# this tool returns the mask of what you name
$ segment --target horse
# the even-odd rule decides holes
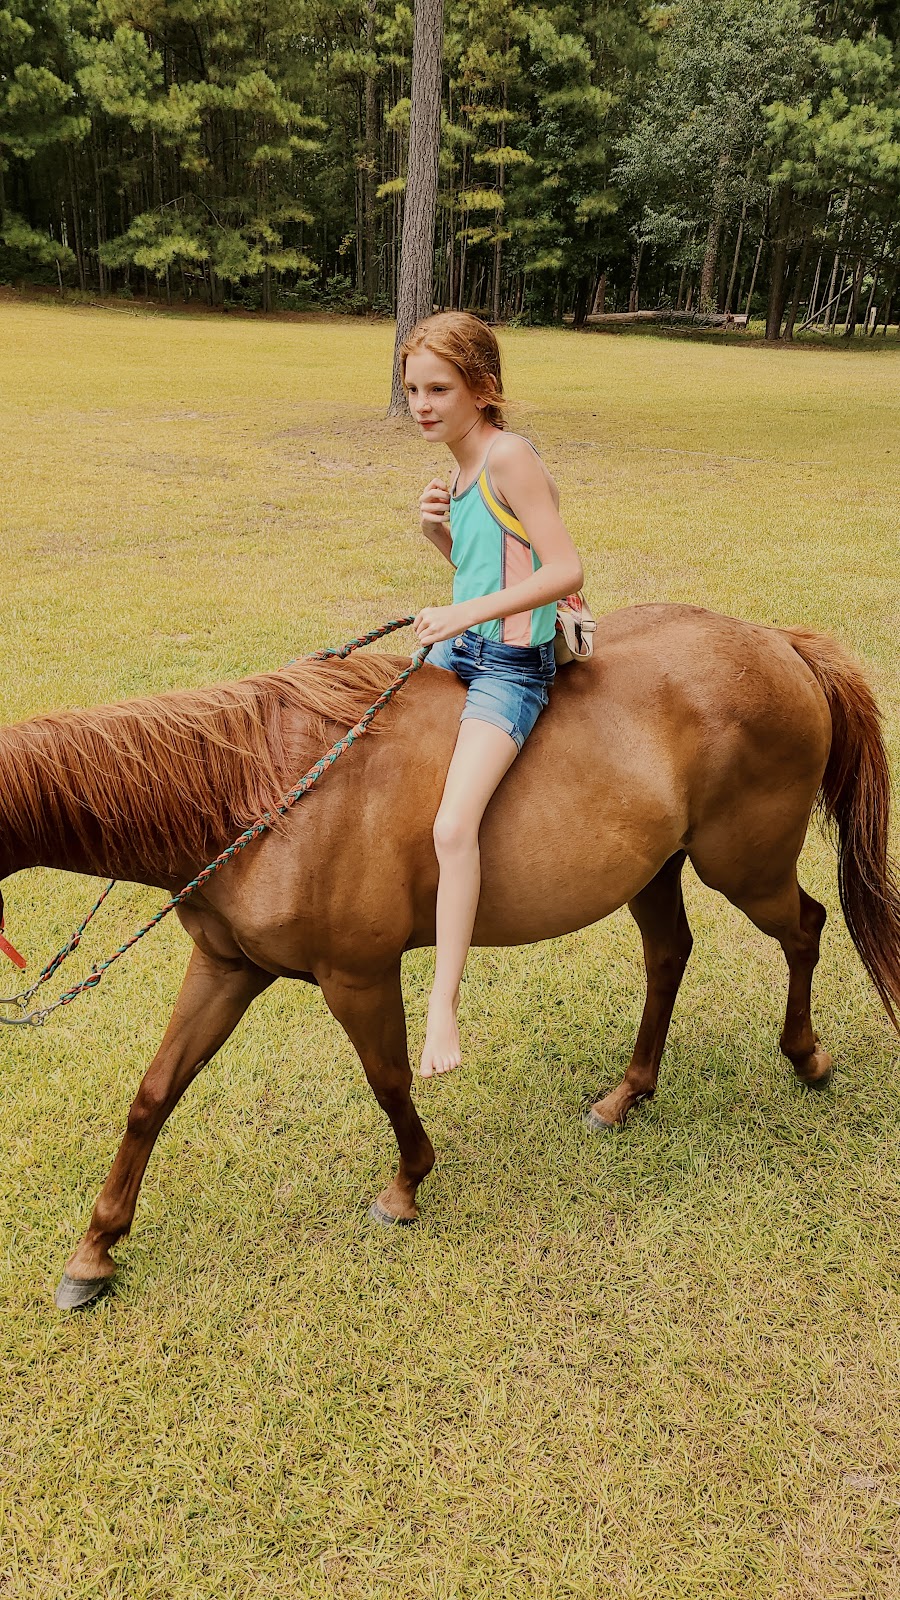
[[[680,886],[684,862],[781,945],[788,966],[788,995],[780,1047],[802,1084],[821,1090],[833,1065],[812,1024],[811,989],[826,912],[797,882],[797,862],[816,803],[837,835],[840,902],[853,942],[895,1027],[900,1007],[900,891],[888,851],[890,780],[877,705],[861,669],[834,640],[814,632],[761,626],[685,605],[649,605],[621,610],[598,620],[593,660],[561,669],[548,709],[492,800],[481,828],[482,886],[473,936],[478,946],[521,944],[561,936],[628,906],[641,934],[646,972],[646,1002],[631,1060],[620,1083],[585,1110],[587,1125],[596,1134],[620,1126],[637,1103],[653,1094],[675,999],[693,945]],[[391,1123],[400,1155],[396,1173],[369,1209],[379,1224],[408,1224],[418,1217],[417,1192],[436,1157],[413,1103],[400,975],[403,952],[434,943],[437,863],[431,834],[466,689],[454,676],[425,666],[303,801],[177,909],[194,947],[166,1032],[131,1105],[122,1143],[55,1295],[61,1309],[88,1305],[108,1287],[117,1268],[110,1250],[131,1228],[143,1175],[159,1131],[194,1078],[226,1041],[253,1000],[279,977],[313,982],[354,1046],[376,1100]],[[174,892],[280,796],[393,679],[406,658],[380,655],[313,661],[204,690],[179,690],[99,708],[42,715],[0,730],[0,879],[35,865],[126,879]]]

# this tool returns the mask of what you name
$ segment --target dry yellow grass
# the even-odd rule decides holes
[[[797,1087],[776,1048],[785,987],[780,954],[725,904],[688,882],[696,942],[655,1101],[609,1141],[589,1140],[577,1118],[582,1096],[616,1077],[628,1056],[642,999],[637,939],[625,915],[544,948],[475,953],[464,991],[468,1070],[417,1092],[440,1156],[416,1233],[370,1231],[364,1209],[392,1161],[391,1139],[346,1042],[314,991],[281,985],[264,998],[171,1120],[151,1164],[115,1296],[81,1319],[56,1315],[51,1290],[111,1160],[137,1080],[169,1015],[187,940],[168,924],[43,1034],[3,1037],[0,1594],[19,1600],[507,1600],[621,1596],[631,1600],[893,1600],[899,1591],[897,1047],[839,921],[831,848],[811,836],[803,878],[831,911],[816,994],[817,1022],[839,1065],[834,1091],[813,1100]],[[226,677],[275,663],[447,594],[447,574],[414,530],[418,487],[444,464],[402,424],[384,422],[392,329],[359,323],[279,324],[31,306],[0,304],[0,479],[4,597],[2,717]],[[515,422],[533,435],[557,475],[597,609],[650,599],[685,599],[763,620],[829,628],[865,658],[885,711],[891,752],[898,752],[897,358],[891,351],[782,351],[519,330],[504,336]],[[6,885],[10,935],[36,960],[66,936],[91,893],[86,880],[30,873]],[[123,890],[90,950],[105,954],[158,900],[136,888]],[[420,1041],[430,957],[417,953],[404,969],[413,1044]]]

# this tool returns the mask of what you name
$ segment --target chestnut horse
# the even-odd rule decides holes
[[[595,1132],[621,1125],[636,1102],[653,1094],[669,1022],[692,942],[679,882],[684,860],[782,946],[790,975],[781,1049],[810,1089],[827,1084],[832,1064],[811,1023],[811,983],[826,911],[797,884],[796,865],[816,798],[838,833],[840,899],[853,941],[894,1024],[900,1001],[900,894],[887,852],[890,785],[877,708],[861,671],[835,642],[814,633],[757,626],[692,607],[659,605],[624,610],[599,621],[593,660],[561,671],[549,709],[491,802],[481,829],[483,880],[473,942],[482,946],[533,942],[581,928],[628,904],[642,936],[647,976],[646,1002],[633,1055],[622,1082],[585,1113]],[[413,1105],[400,974],[402,952],[433,943],[437,868],[431,834],[465,691],[455,676],[426,667],[278,828],[252,844],[178,911],[195,947],[167,1031],[130,1108],[125,1134],[83,1238],[68,1261],[56,1302],[67,1309],[94,1300],[116,1272],[110,1250],[131,1227],[142,1177],[158,1133],[189,1084],[227,1039],[252,1000],[280,976],[315,982],[358,1053],[373,1093],[392,1124],[400,1155],[397,1173],[371,1207],[378,1222],[415,1220],[417,1188],[434,1163],[434,1151]],[[343,728],[355,721],[399,669],[397,656],[311,662],[204,691],[180,691],[93,710],[38,717],[0,731],[0,878],[35,864],[128,879],[175,891],[288,788]]]

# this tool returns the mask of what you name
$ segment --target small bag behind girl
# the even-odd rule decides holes
[[[593,635],[596,628],[596,621],[582,593],[566,596],[557,603],[556,633],[554,639],[554,653],[557,666],[574,661],[589,659],[593,653]]]

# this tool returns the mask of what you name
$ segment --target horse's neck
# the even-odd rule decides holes
[[[189,877],[193,869],[192,863],[186,862],[182,872],[142,858],[139,851],[125,854],[120,847],[106,850],[99,830],[95,848],[89,850],[70,825],[64,822],[52,829],[44,829],[39,839],[16,837],[0,817],[0,881],[26,869],[45,868],[98,877],[117,878],[166,888]]]
[[[44,867],[97,876],[122,877],[133,881],[165,885],[173,879],[172,862],[163,862],[156,829],[139,825],[131,828],[126,839],[116,827],[105,826],[97,812],[99,791],[108,793],[115,780],[115,761],[110,755],[109,770],[101,782],[78,762],[66,763],[65,719],[53,723],[55,738],[52,743],[43,736],[42,718],[0,730],[0,879],[27,868]]]
[[[21,870],[40,866],[97,876],[116,877],[173,890],[189,880],[197,870],[224,850],[252,819],[279,799],[281,787],[253,794],[252,759],[244,763],[252,776],[240,793],[229,794],[229,771],[210,760],[201,781],[193,781],[203,761],[174,753],[171,764],[154,749],[152,766],[145,747],[136,746],[131,709],[123,706],[121,724],[107,724],[95,758],[78,735],[79,714],[42,718],[0,729],[0,879]],[[286,758],[289,774],[283,786],[288,789],[321,754],[320,729],[302,713],[293,713],[285,730]]]

